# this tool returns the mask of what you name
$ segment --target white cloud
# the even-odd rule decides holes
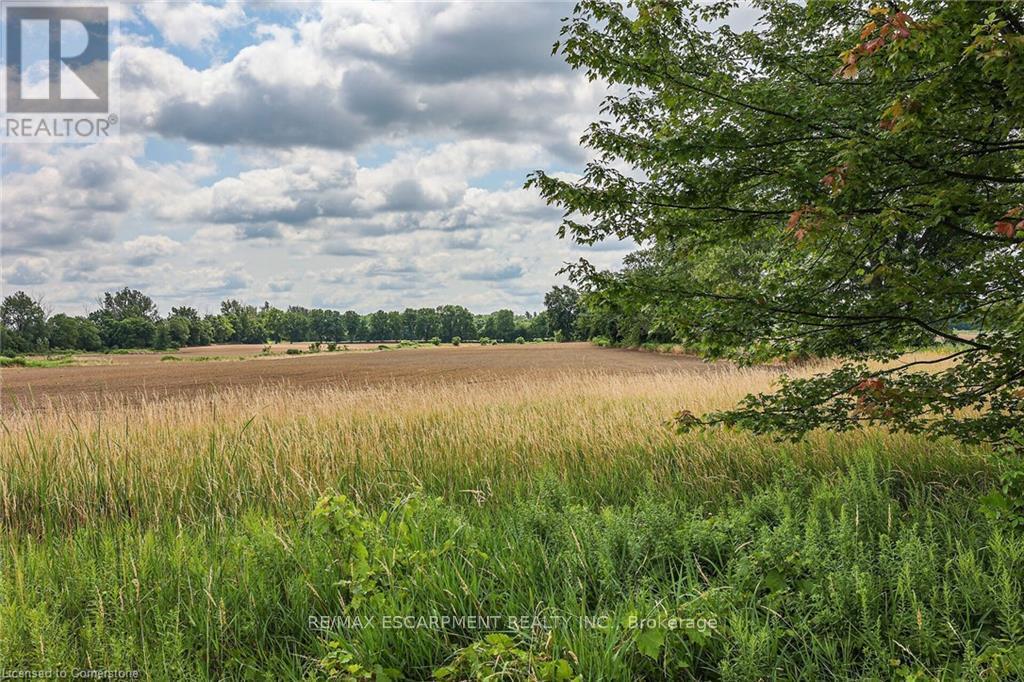
[[[50,262],[47,258],[27,257],[22,257],[14,260],[9,266],[4,268],[4,277],[9,284],[18,285],[35,285],[42,284],[48,281],[50,277]]]
[[[190,3],[150,2],[142,5],[141,10],[143,14],[160,32],[165,40],[172,44],[179,45],[192,49],[197,49],[215,41],[219,34],[224,29],[240,25],[245,18],[242,4],[235,2],[227,2],[218,6],[198,2]]]
[[[124,243],[123,248],[125,252],[125,262],[134,265],[150,265],[177,252],[180,247],[179,243],[163,235],[142,235]]]
[[[137,44],[120,49],[115,59],[121,66],[125,99],[135,110],[125,121],[144,130],[211,144],[246,144],[286,148],[303,145],[335,149],[356,149],[374,142],[394,142],[414,136],[431,135],[538,141],[556,155],[579,155],[570,138],[579,134],[578,115],[584,108],[592,111],[603,92],[550,54],[550,44],[558,37],[559,17],[569,9],[568,4],[456,3],[324,3],[316,14],[303,17],[293,26],[261,26],[254,43],[240,50],[229,61],[194,70],[166,51]],[[193,20],[215,8],[172,5],[174,12]],[[171,9],[156,10],[172,34]],[[208,34],[198,30],[196,40]]]
[[[595,114],[604,90],[549,55],[567,5],[475,3],[345,3],[276,6],[273,16],[261,16],[261,3],[143,5],[139,10],[162,35],[133,34],[114,55],[121,69],[123,138],[95,146],[15,146],[6,151],[4,174],[4,251],[8,283],[13,272],[57,307],[79,312],[105,290],[126,286],[146,289],[164,309],[186,303],[211,311],[227,295],[255,303],[339,305],[361,310],[454,302],[482,311],[504,306],[536,309],[562,263],[587,251],[554,236],[561,214],[520,186],[528,169],[576,167],[582,158],[576,140]],[[624,249],[587,252],[599,266],[614,265]],[[236,50],[237,31],[223,41],[224,30],[244,26],[252,31],[249,43]],[[194,50],[235,50],[203,60]]]

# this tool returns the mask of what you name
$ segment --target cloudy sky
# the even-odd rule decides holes
[[[150,293],[165,313],[171,305],[189,303],[212,312],[224,298],[366,311],[460,303],[479,313],[507,306],[517,311],[538,309],[561,264],[586,254],[597,265],[615,266],[630,247],[621,243],[585,248],[556,238],[560,213],[521,187],[529,170],[578,173],[586,159],[576,141],[595,115],[604,87],[570,71],[550,50],[570,3],[371,3],[277,4],[242,2],[223,4],[149,3],[123,9],[114,61],[120,75],[122,133],[118,140],[95,145],[3,145],[3,289],[41,295],[50,310],[78,313],[93,307],[101,292],[127,285]]]

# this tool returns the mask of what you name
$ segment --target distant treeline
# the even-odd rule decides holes
[[[172,307],[168,316],[162,317],[152,299],[140,291],[127,288],[102,296],[98,309],[83,316],[71,316],[61,313],[48,316],[40,303],[21,290],[5,298],[0,307],[0,354],[12,355],[60,350],[98,351],[133,348],[164,349],[220,343],[259,344],[286,341],[358,342],[437,339],[446,343],[455,338],[463,340],[489,339],[503,341],[545,339],[568,340],[576,337],[579,296],[571,287],[555,287],[545,298],[546,310],[518,315],[507,309],[479,316],[458,305],[390,311],[379,310],[367,315],[347,311],[291,306],[284,310],[265,303],[261,308],[231,299],[220,303],[220,313],[203,315],[190,306]]]

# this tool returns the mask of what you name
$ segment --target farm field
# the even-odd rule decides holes
[[[143,679],[755,679],[770,671],[784,678],[1009,677],[1022,673],[1020,581],[1024,543],[982,512],[976,500],[994,482],[994,464],[982,449],[870,429],[848,434],[816,433],[801,443],[782,443],[736,431],[677,435],[668,422],[682,408],[701,414],[771,386],[778,370],[712,367],[684,357],[598,348],[582,344],[438,348],[198,363],[128,362],[109,366],[2,370],[7,386],[65,372],[108,372],[117,394],[60,393],[74,400],[5,404],[0,452],[0,658],[8,668],[136,670]],[[135,371],[138,384],[159,372],[167,391],[127,400]],[[238,369],[278,373],[274,382],[241,380]],[[177,371],[211,372],[190,385],[169,383]]]
[[[285,355],[287,349],[306,350],[309,344],[273,344],[271,356],[262,355],[262,346],[235,344],[186,348],[173,353],[85,354],[75,355],[73,364],[56,367],[5,368],[1,370],[3,406],[36,406],[53,401],[94,406],[98,402],[212,393],[228,387],[283,386],[319,388],[334,386],[362,387],[372,385],[493,382],[536,374],[593,372],[629,375],[673,371],[705,371],[714,367],[691,357],[613,349],[600,349],[586,343],[487,346],[471,344],[378,350],[378,344],[348,344],[348,351],[324,352],[297,356]]]

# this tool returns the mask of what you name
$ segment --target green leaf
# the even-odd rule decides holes
[[[787,583],[783,574],[776,570],[772,569],[766,575],[763,581],[762,580],[763,585],[773,592],[781,592],[787,588]]]
[[[665,640],[665,633],[663,629],[659,628],[651,628],[640,632],[636,638],[636,646],[640,653],[652,659],[657,660]]]

